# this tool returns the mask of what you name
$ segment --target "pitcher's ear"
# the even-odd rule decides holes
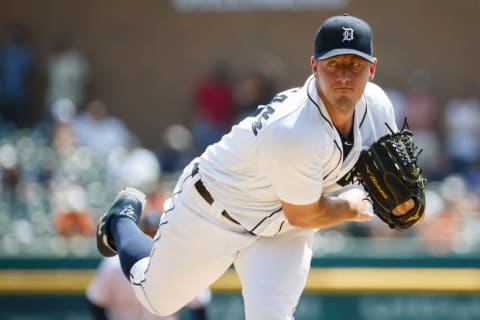
[[[312,73],[315,73],[317,70],[318,66],[317,61],[314,56],[311,56],[311,65]]]
[[[368,81],[369,79],[370,81],[374,79],[376,69],[377,61],[377,60],[378,59],[374,58],[374,63],[370,63],[369,69],[369,73],[370,73]]]

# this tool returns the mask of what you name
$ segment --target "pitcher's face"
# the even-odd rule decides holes
[[[328,111],[352,112],[356,104],[363,94],[368,81],[373,79],[376,67],[376,63],[372,63],[356,55],[349,54],[336,56],[323,60],[315,60],[312,56],[311,61],[312,71],[316,79],[318,93],[326,107]]]

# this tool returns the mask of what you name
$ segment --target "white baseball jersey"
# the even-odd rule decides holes
[[[246,320],[271,319],[293,320],[293,314],[305,285],[312,255],[314,229],[300,228],[289,225],[281,209],[281,200],[295,204],[309,204],[318,200],[323,193],[338,191],[341,187],[338,183],[353,167],[362,148],[369,145],[387,132],[386,122],[396,131],[393,109],[384,92],[375,84],[368,84],[364,95],[356,107],[354,125],[354,145],[344,160],[342,141],[317,93],[314,77],[310,77],[302,88],[288,90],[277,95],[270,104],[259,109],[259,114],[242,121],[217,143],[207,148],[205,152],[186,167],[179,178],[171,198],[165,202],[165,210],[154,243],[151,256],[138,261],[130,270],[130,278],[137,297],[147,309],[156,314],[167,315],[177,310],[220,277],[233,263],[241,281]]]
[[[201,179],[212,196],[217,206],[224,209],[247,229],[263,236],[273,235],[286,226],[286,220],[281,209],[280,200],[297,205],[310,204],[318,200],[321,194],[337,190],[341,187],[336,183],[352,169],[358,158],[360,151],[388,132],[385,122],[393,129],[397,130],[394,117],[394,111],[390,101],[382,89],[373,83],[368,83],[364,94],[356,106],[353,129],[354,133],[354,144],[347,157],[343,159],[342,141],[317,93],[314,76],[310,76],[304,86],[279,93],[269,105],[262,106],[257,115],[245,119],[237,125],[217,143],[208,147],[199,160]]]

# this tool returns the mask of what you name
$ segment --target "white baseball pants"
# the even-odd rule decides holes
[[[168,315],[177,311],[220,277],[233,263],[241,281],[245,308],[245,316],[247,320],[282,320],[293,319],[293,314],[304,287],[310,267],[314,230],[292,228],[272,237],[260,237],[249,234],[240,226],[230,221],[221,215],[222,210],[207,203],[194,188],[194,183],[200,179],[199,175],[191,176],[191,168],[187,167],[178,182],[170,202],[167,206],[155,238],[151,256],[138,261],[131,269],[131,282],[138,298],[144,306],[154,314]]]

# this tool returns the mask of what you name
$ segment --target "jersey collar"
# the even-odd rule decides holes
[[[357,162],[362,145],[362,138],[360,128],[363,124],[366,118],[367,112],[367,105],[365,95],[365,93],[358,102],[355,108],[353,129],[354,135],[354,144],[349,154],[343,161],[338,177],[341,177],[351,170],[355,164]],[[315,83],[315,79],[312,74],[307,80],[305,85],[308,99],[317,109],[327,125],[331,130],[334,140],[338,146],[342,146],[341,138],[334,126],[332,121],[321,98],[319,97]],[[339,149],[341,153],[343,159],[343,150]]]

